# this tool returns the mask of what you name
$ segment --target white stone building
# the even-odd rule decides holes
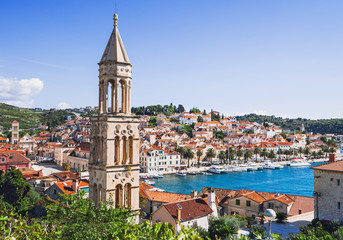
[[[169,172],[178,170],[181,164],[181,158],[179,153],[174,151],[168,150],[167,149],[163,150],[162,148],[153,148],[155,149],[150,149],[142,150],[140,153],[140,162],[141,170],[145,173],[158,173]]]

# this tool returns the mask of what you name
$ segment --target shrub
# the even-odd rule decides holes
[[[249,238],[252,239],[266,239],[267,237],[267,232],[265,228],[260,226],[252,226],[249,231]]]

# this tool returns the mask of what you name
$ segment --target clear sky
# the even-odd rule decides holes
[[[259,113],[277,116],[319,118],[343,117],[342,105],[343,101],[343,0],[289,0],[285,1],[265,0],[173,0],[117,0],[120,32],[133,67],[132,106],[159,104],[183,104],[186,108],[197,106],[202,109],[212,109],[228,114]],[[96,106],[98,101],[98,63],[104,50],[113,26],[114,0],[60,0],[56,1],[38,0],[0,0],[0,101],[22,106],[47,108],[54,107],[65,107]]]

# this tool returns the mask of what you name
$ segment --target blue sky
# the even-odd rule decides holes
[[[292,117],[323,118],[342,117],[343,87],[343,1],[291,0],[286,1],[264,0],[215,0],[211,1],[199,0],[176,1],[163,0],[118,0],[119,29],[133,67],[132,105],[136,106],[156,104],[183,104],[187,108],[197,106],[202,109],[214,109],[226,114],[261,113],[271,115]],[[0,101],[23,106],[50,108],[54,107],[98,105],[98,63],[104,50],[113,26],[114,1],[69,0],[47,1],[1,0],[0,8]]]

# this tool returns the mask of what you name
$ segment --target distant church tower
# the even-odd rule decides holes
[[[12,124],[12,134],[11,143],[14,144],[18,144],[19,140],[19,122],[17,121],[13,121]]]
[[[139,123],[139,118],[131,113],[131,65],[117,27],[118,17],[116,13],[114,16],[114,28],[111,35],[99,64],[99,111],[98,115],[91,118],[91,144],[89,166],[90,178],[90,197],[97,206],[102,201],[113,201],[115,208],[123,207],[135,210],[139,210],[139,133],[138,129]],[[111,101],[111,108],[109,112],[109,96]],[[110,96],[108,93],[110,89]]]

